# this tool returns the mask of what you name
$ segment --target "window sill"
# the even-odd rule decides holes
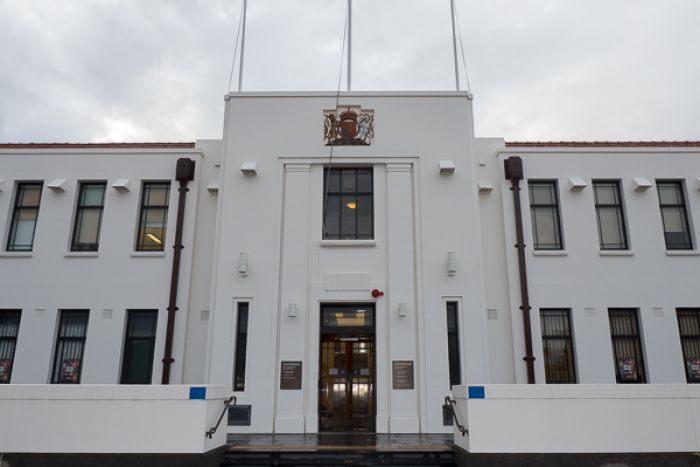
[[[132,252],[130,256],[133,257],[165,257],[165,252],[163,251],[159,251],[157,252]]]
[[[533,256],[566,256],[568,255],[567,251],[563,250],[533,250]]]
[[[28,252],[23,252],[3,251],[5,252],[0,252],[0,257],[11,257],[28,258],[33,256],[33,252],[27,251]]]
[[[325,247],[372,247],[376,246],[376,240],[320,240],[320,246]]]
[[[634,251],[630,250],[600,250],[599,253],[600,256],[634,256]]]
[[[667,256],[700,256],[700,250],[667,250],[666,253]]]
[[[69,258],[85,258],[98,257],[98,252],[68,252],[64,254],[64,257]]]

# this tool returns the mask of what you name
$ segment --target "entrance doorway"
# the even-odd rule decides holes
[[[319,432],[374,432],[376,411],[375,402],[375,310],[373,304],[321,305],[321,321],[319,393]]]

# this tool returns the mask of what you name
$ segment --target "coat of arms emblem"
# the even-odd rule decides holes
[[[328,110],[324,111],[324,140],[326,146],[347,145],[370,145],[374,135],[374,110],[362,110],[360,106],[342,106],[334,110]]]

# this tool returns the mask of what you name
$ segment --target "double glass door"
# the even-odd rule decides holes
[[[338,306],[326,305],[322,309],[321,346],[319,409],[320,432],[373,432],[375,428],[375,370],[374,309],[369,305],[342,305]]]

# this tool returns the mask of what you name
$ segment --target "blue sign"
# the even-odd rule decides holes
[[[189,399],[192,400],[202,400],[206,399],[206,387],[190,387],[189,395]]]
[[[484,386],[469,386],[468,389],[468,398],[473,399],[484,399],[485,397],[485,390]]]

